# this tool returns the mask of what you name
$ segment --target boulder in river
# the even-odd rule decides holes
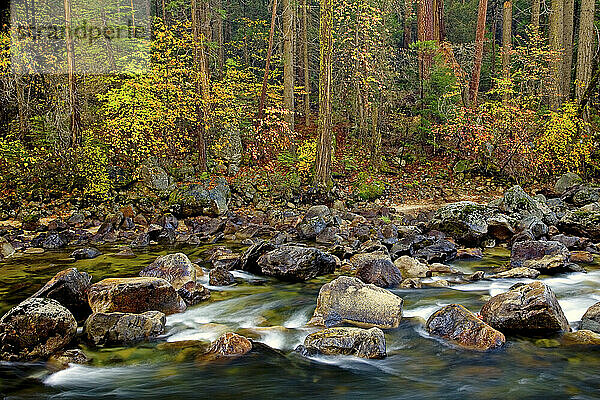
[[[186,304],[169,282],[161,278],[145,277],[137,277],[135,278],[113,278],[105,279],[91,286],[88,292],[88,300],[92,311],[96,313],[100,312],[107,313],[113,312],[136,313],[142,313],[148,311],[160,311],[168,315],[185,311]]]
[[[565,333],[561,338],[561,344],[564,346],[600,346],[600,334],[597,333],[590,330],[584,330],[579,330],[578,331]]]
[[[116,346],[130,344],[142,341],[146,341],[156,337],[164,332],[166,320],[165,314],[158,311],[148,311],[141,314],[122,313],[118,312],[110,313],[93,313],[86,321],[84,327],[84,333],[88,341],[97,346]]]
[[[87,247],[79,249],[78,249],[74,251],[69,255],[76,260],[88,259],[92,259],[97,257],[101,255],[102,253],[97,249],[93,247]]]
[[[554,187],[555,192],[562,195],[566,190],[570,188],[583,182],[582,178],[578,175],[569,171],[568,173],[564,174],[559,178]]]
[[[299,346],[296,350],[305,356],[324,355],[343,355],[371,359],[380,359],[386,357],[386,345],[384,333],[381,329],[377,328],[366,329],[346,327],[340,327],[326,329],[309,334],[305,339],[303,345]]]
[[[527,284],[515,284],[506,292],[492,297],[482,308],[480,313],[484,321],[494,328],[505,333],[540,333],[562,331],[569,331],[569,324],[553,291],[545,283],[538,281]]]
[[[493,328],[481,320],[473,313],[461,305],[457,304],[453,304],[442,308],[431,315],[427,322],[426,327],[427,331],[433,335],[439,336],[463,348],[472,350],[485,351],[496,349],[502,347],[505,342],[505,335]]]
[[[226,214],[228,210],[228,200],[230,196],[230,189],[227,183],[224,179],[220,179],[212,189],[209,184],[192,184],[180,186],[171,193],[169,200],[169,204],[179,209],[179,214],[185,217],[204,215],[215,216]]]
[[[516,267],[518,268],[513,268],[509,270],[498,273],[492,276],[495,278],[518,278],[535,279],[540,275],[540,271],[531,268],[521,267]]]
[[[85,272],[81,272],[74,268],[70,268],[58,273],[31,297],[50,298],[55,300],[68,309],[78,321],[82,321],[90,315],[91,311],[87,299],[87,291],[90,286],[92,277]]]
[[[313,240],[325,230],[331,218],[331,210],[325,205],[317,205],[311,207],[307,212],[303,219],[296,227],[300,237],[309,240]]]
[[[11,243],[3,237],[0,237],[0,260],[4,258],[7,258],[11,256],[15,253],[15,250]]]
[[[350,262],[356,270],[356,276],[364,282],[373,284],[377,286],[386,288],[397,287],[402,281],[402,275],[397,266],[393,263],[388,255],[378,251],[377,252],[358,254],[350,258]]]
[[[478,244],[482,237],[488,233],[487,214],[487,206],[468,201],[464,201],[446,205],[438,209],[435,213],[430,223],[430,228],[441,231],[451,236],[460,242],[466,244]]]
[[[403,278],[419,278],[430,277],[432,274],[428,266],[416,259],[408,256],[402,256],[394,261],[394,263],[401,273]]]
[[[193,281],[189,281],[183,285],[177,292],[182,299],[184,300],[187,306],[192,306],[197,304],[210,298],[211,295],[209,290],[200,284]]]
[[[222,335],[213,342],[212,342],[207,354],[208,358],[238,357],[246,354],[252,350],[252,342],[245,337],[231,332],[229,332]]]
[[[569,211],[562,217],[557,226],[561,232],[585,237],[595,240],[600,240],[600,211],[589,211],[578,210],[574,211]]]
[[[22,361],[44,359],[68,345],[75,336],[77,328],[77,323],[71,312],[57,301],[49,298],[29,298],[7,312],[0,320],[0,359],[10,361]]]
[[[258,258],[257,264],[262,274],[289,281],[305,281],[321,275],[332,273],[335,269],[336,265],[335,259],[331,254],[325,253],[313,247],[307,247],[295,245],[282,245],[272,250],[267,252]]]
[[[557,222],[557,218],[555,214],[548,205],[538,198],[532,197],[526,193],[524,191],[520,186],[516,185],[505,192],[503,197],[500,201],[499,210],[519,220],[529,216],[534,216],[540,218],[546,225],[555,225]]]
[[[183,285],[189,281],[196,282],[196,269],[192,263],[186,255],[182,253],[174,253],[160,256],[153,262],[141,271],[139,275],[143,277],[152,277],[161,278],[167,280],[176,290],[180,289]]]
[[[414,257],[418,259],[424,260],[429,263],[433,263],[437,262],[442,263],[447,262],[452,260],[456,257],[457,251],[456,245],[452,242],[446,239],[439,239],[434,243],[419,250],[415,252]]]
[[[355,277],[341,276],[336,279],[322,286],[317,299],[317,305],[312,318],[308,323],[311,325],[332,327],[343,324],[349,324],[365,328],[376,327],[383,329],[390,329],[397,328],[402,318],[403,299],[389,291],[371,284],[366,284]]]
[[[510,263],[512,267],[521,267],[525,266],[536,269],[543,269],[559,271],[568,262],[569,252],[565,245],[556,241],[545,241],[527,240],[514,243],[511,250],[511,258]],[[547,262],[542,261],[536,264],[537,268],[533,266],[524,265],[529,261],[538,261],[544,259],[545,256]],[[555,264],[562,259],[562,264]],[[545,267],[543,266],[549,264]]]
[[[210,285],[217,286],[227,286],[235,284],[235,279],[233,275],[223,267],[214,267],[209,273],[209,281]]]
[[[599,302],[589,307],[585,314],[584,314],[580,323],[579,329],[590,330],[600,334],[600,302]]]
[[[68,368],[70,364],[86,364],[90,362],[90,358],[80,349],[69,349],[60,351],[54,354],[48,359],[47,366],[51,371],[55,371],[62,370]]]

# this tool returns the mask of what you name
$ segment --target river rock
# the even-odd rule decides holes
[[[408,256],[402,256],[394,261],[394,265],[399,269],[403,278],[419,278],[430,277],[432,274],[428,266],[416,259]]]
[[[586,237],[595,240],[600,240],[600,211],[585,211],[578,210],[574,211],[567,211],[558,223],[557,227],[564,233]]]
[[[113,278],[105,279],[91,286],[88,292],[88,300],[93,312],[98,313],[122,312],[127,313],[142,313],[148,311],[160,311],[168,315],[185,311],[186,305],[169,282],[161,278],[145,277],[137,277],[135,278]]]
[[[336,279],[322,286],[317,299],[317,305],[312,318],[309,322],[310,325],[331,327],[343,324],[350,324],[365,328],[376,327],[383,329],[390,329],[397,328],[402,318],[403,299],[389,291],[371,284],[366,284],[355,277],[341,276]]]
[[[61,370],[68,368],[70,364],[86,364],[90,362],[90,358],[86,355],[84,351],[80,349],[70,349],[68,350],[64,350],[54,354],[49,358],[47,364],[48,368],[52,371],[56,371]]]
[[[518,278],[535,279],[540,275],[540,271],[530,268],[522,267],[512,268],[512,269],[495,274],[493,277],[498,278]]]
[[[562,243],[554,241],[543,241],[527,240],[519,242],[513,244],[511,251],[511,258],[510,263],[512,267],[520,267],[525,266],[525,261],[536,260],[540,260],[547,256],[555,257],[562,259],[565,263],[568,261],[569,253],[568,249]],[[543,268],[543,263],[539,265]],[[534,268],[532,265],[530,268]]]
[[[494,216],[487,219],[488,229],[488,235],[491,237],[500,241],[507,241],[511,239],[515,233],[514,222],[506,216],[500,214]]]
[[[78,321],[83,321],[91,314],[91,310],[87,300],[87,292],[90,286],[92,277],[85,272],[80,272],[75,268],[70,268],[58,273],[31,297],[36,298],[50,298],[57,301],[71,312]]]
[[[11,243],[3,237],[0,237],[0,260],[4,258],[7,258],[11,256],[15,253],[15,250]]]
[[[29,298],[7,312],[0,320],[0,359],[10,361],[25,361],[46,358],[68,345],[75,336],[77,328],[77,323],[71,312],[55,300],[47,298]]]
[[[595,258],[593,254],[587,251],[571,251],[569,259],[569,261],[576,263],[581,263],[588,264],[593,263]]]
[[[590,330],[600,334],[600,302],[599,302],[588,308],[585,314],[584,314],[580,323],[579,329]]]
[[[386,345],[384,333],[381,329],[377,328],[367,329],[344,327],[326,329],[309,334],[305,339],[303,345],[296,349],[305,356],[324,355],[339,355],[352,356],[370,359],[381,359],[386,357]]]
[[[429,263],[433,263],[437,262],[442,263],[447,262],[452,260],[456,257],[457,251],[456,245],[452,242],[446,239],[441,239],[430,245],[425,247],[417,251],[412,255],[416,258],[424,260]]]
[[[225,269],[221,267],[217,267],[212,269],[209,273],[209,281],[210,285],[217,286],[227,286],[235,284],[235,278],[230,272]]]
[[[336,266],[335,258],[331,254],[325,253],[313,247],[306,247],[294,245],[283,245],[267,252],[258,258],[257,265],[263,275],[275,277],[282,280],[293,281],[305,281],[313,278],[317,276],[333,273]]]
[[[195,282],[197,277],[196,274],[196,269],[192,263],[186,255],[182,253],[174,253],[160,256],[153,262],[141,271],[139,275],[143,277],[153,277],[165,279],[178,291],[183,285],[189,281]]]
[[[561,338],[561,344],[564,346],[600,346],[600,334],[597,333],[590,330],[577,330],[579,331],[565,333]]]
[[[156,337],[164,332],[166,320],[165,314],[158,311],[148,311],[141,314],[136,314],[116,312],[112,313],[93,313],[86,321],[84,327],[84,333],[88,341],[97,346],[114,346],[130,344],[151,339]]]
[[[493,328],[481,320],[473,313],[461,305],[457,304],[453,304],[442,308],[430,316],[426,324],[426,328],[429,333],[433,335],[439,336],[466,349],[482,351],[492,350],[503,346],[505,342],[505,335]]]
[[[276,246],[270,242],[260,239],[250,246],[243,254],[240,259],[239,266],[242,270],[254,273],[261,273],[261,269],[257,263],[258,259],[264,254],[275,249]]]
[[[528,216],[535,216],[541,219],[546,225],[555,225],[558,220],[556,216],[549,206],[539,199],[529,196],[520,186],[516,185],[505,192],[503,197],[500,201],[498,206],[499,210],[508,214],[520,220]]]
[[[356,276],[366,283],[370,283],[383,288],[396,287],[402,280],[402,276],[400,270],[392,262],[389,256],[382,252],[366,253],[358,254],[350,258],[350,262],[356,271]]]
[[[179,295],[185,302],[187,306],[192,306],[197,304],[210,298],[211,295],[209,290],[200,284],[193,281],[189,281],[176,291]]]
[[[325,205],[317,205],[311,207],[307,212],[303,219],[296,227],[300,237],[309,240],[313,240],[325,230],[331,218],[331,210]]]
[[[484,321],[494,328],[506,333],[536,333],[560,331],[569,331],[569,325],[555,295],[548,285],[538,281],[527,284],[515,284],[506,292],[493,297],[481,308],[481,315]]]
[[[568,189],[583,182],[583,179],[579,175],[569,172],[562,175],[555,184],[554,189],[557,194],[562,194]]]
[[[229,357],[238,357],[246,354],[252,350],[252,342],[245,337],[234,333],[228,332],[219,337],[218,339],[211,343],[207,356],[216,358]]]
[[[70,257],[74,258],[75,260],[90,259],[96,258],[102,254],[98,249],[91,247],[87,247],[85,248],[77,249],[70,254]]]
[[[451,236],[461,243],[470,244],[478,244],[482,237],[486,235],[488,231],[487,216],[488,218],[486,206],[472,202],[464,201],[463,202],[453,203],[442,207],[436,211],[430,223],[430,228],[441,231]]]
[[[171,193],[169,200],[169,205],[176,206],[180,210],[179,214],[185,217],[204,215],[215,216],[226,214],[228,210],[228,201],[230,197],[230,189],[225,179],[219,179],[217,185],[211,188],[206,184],[196,184],[184,185],[179,187]]]

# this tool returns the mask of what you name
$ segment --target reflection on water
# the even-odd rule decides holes
[[[428,336],[423,327],[424,321],[435,311],[446,304],[459,303],[476,312],[490,296],[503,292],[519,280],[487,280],[445,288],[428,288],[417,290],[393,290],[404,299],[404,319],[398,329],[386,332],[388,356],[385,360],[365,360],[348,357],[319,357],[304,359],[292,351],[313,329],[304,326],[312,314],[320,286],[334,277],[323,277],[307,283],[289,284],[236,271],[237,286],[229,287],[214,287],[212,300],[167,318],[167,332],[155,343],[147,343],[134,348],[84,349],[93,359],[90,366],[76,366],[51,374],[42,363],[0,363],[0,393],[11,398],[58,398],[62,399],[115,398],[263,398],[285,397],[302,398],[453,399],[458,397],[471,399],[558,398],[591,399],[600,397],[600,350],[561,348],[556,337],[542,338],[512,337],[503,350],[483,354],[459,350]],[[103,249],[106,255],[73,264],[64,253],[50,253],[39,256],[18,258],[0,265],[0,312],[4,312],[34,292],[57,272],[71,265],[91,273],[96,281],[111,276],[134,276],[157,256],[170,250],[142,252],[136,259],[121,260],[110,256],[118,249]],[[600,269],[592,266],[587,274],[578,273],[542,278],[551,286],[573,327],[590,305],[600,300]],[[160,343],[188,340],[212,341],[226,331],[235,331],[251,338],[258,343],[248,356],[226,363],[201,364],[194,361],[194,348],[161,347]],[[456,267],[468,274],[478,270],[488,271],[507,262],[508,253],[502,249],[489,249],[483,261],[456,263]],[[185,248],[184,252],[192,259],[199,258],[207,248]],[[207,285],[207,274],[199,280]]]

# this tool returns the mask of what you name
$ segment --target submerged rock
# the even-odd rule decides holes
[[[564,346],[600,346],[600,334],[597,333],[590,330],[577,330],[579,331],[566,333],[561,337],[561,344]]]
[[[384,329],[390,329],[397,328],[402,318],[403,299],[389,291],[371,284],[366,284],[356,278],[345,276],[341,276],[331,282],[321,287],[317,301],[317,305],[312,318],[308,323],[312,325],[331,327],[347,323],[361,327],[376,327]]]
[[[97,346],[125,345],[147,340],[156,337],[164,332],[166,320],[166,316],[162,312],[156,311],[150,311],[140,314],[122,313],[118,312],[112,313],[93,313],[86,321],[84,327],[84,333],[88,341]]]
[[[580,323],[579,329],[586,330],[590,330],[597,333],[600,333],[600,301],[591,306],[584,314]]]
[[[437,311],[431,315],[426,324],[426,328],[429,333],[433,335],[439,336],[466,349],[482,351],[492,350],[503,346],[505,342],[505,335],[493,328],[481,320],[473,313],[461,305],[457,304],[452,304]]]
[[[89,289],[92,277],[85,272],[80,272],[75,268],[70,268],[56,274],[56,275],[31,297],[34,298],[50,298],[57,301],[71,312],[78,321],[82,321],[91,314],[91,310],[87,300],[87,290]]]
[[[305,356],[324,355],[339,355],[352,356],[370,359],[380,359],[386,357],[386,346],[385,337],[383,331],[378,328],[364,329],[358,328],[340,327],[326,329],[309,334],[305,339],[303,345],[299,346],[296,350]]]
[[[0,320],[0,359],[10,361],[22,361],[44,359],[60,350],[70,343],[75,336],[77,328],[77,323],[71,312],[57,301],[49,298],[29,298],[7,312]]]
[[[267,252],[258,258],[257,264],[262,274],[289,281],[305,281],[321,275],[332,273],[335,269],[336,265],[335,259],[331,254],[325,253],[315,248],[292,245],[283,245]]]
[[[92,259],[97,257],[101,255],[102,254],[98,249],[91,247],[87,247],[85,248],[77,249],[70,254],[70,256],[76,260],[88,259]]]
[[[536,333],[562,331],[569,331],[569,325],[555,295],[548,285],[538,281],[527,284],[517,284],[512,286],[509,291],[493,297],[481,308],[481,315],[484,321],[494,328],[506,333]]]
[[[113,278],[105,279],[91,286],[88,293],[88,301],[93,312],[98,313],[122,312],[127,313],[142,313],[148,311],[160,311],[168,315],[185,311],[186,305],[170,283],[161,278],[140,277],[136,278]]]
[[[62,370],[68,368],[70,364],[86,364],[90,362],[90,358],[86,355],[84,351],[80,349],[69,349],[53,354],[48,360],[47,365],[49,369],[55,371]]]
[[[141,271],[139,275],[143,277],[153,277],[165,279],[167,281],[177,290],[181,288],[186,283],[190,281],[195,282],[196,280],[196,269],[192,263],[186,255],[182,253],[177,253],[160,256],[153,262]]]

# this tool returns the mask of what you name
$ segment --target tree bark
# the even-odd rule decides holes
[[[264,107],[266,96],[267,87],[270,70],[270,62],[272,54],[274,33],[275,27],[277,7],[277,0],[273,0],[271,20],[269,38],[268,46],[265,69],[259,106],[258,119],[262,120],[264,117]]]
[[[308,0],[303,0],[303,16],[302,14],[303,22],[303,33],[302,31],[303,39],[303,52],[304,86],[305,93],[304,96],[304,109],[305,125],[309,125],[310,121],[310,71],[309,60],[308,37]]]
[[[410,23],[410,19],[413,13],[413,0],[405,0],[404,28],[404,35],[403,43],[405,49],[408,49],[412,41],[412,28]]]
[[[283,96],[285,113],[285,120],[290,130],[294,130],[294,49],[294,31],[293,27],[294,23],[294,0],[282,0],[283,16],[283,26],[284,56],[284,94]]]
[[[68,75],[68,90],[69,98],[70,120],[70,136],[71,146],[75,147],[79,145],[81,141],[80,128],[80,115],[78,105],[78,101],[75,72],[75,61],[72,26],[71,7],[71,0],[64,0],[66,35],[65,33],[66,43],[66,47]]]
[[[592,74],[592,64],[594,41],[594,26],[595,4],[595,0],[582,0],[581,6],[577,60],[576,83],[575,93],[578,100],[580,103],[590,82]]]
[[[564,52],[563,69],[562,94],[564,99],[569,99],[571,91],[571,82],[573,58],[574,22],[574,0],[564,0],[563,11],[563,44]]]
[[[531,22],[531,25],[535,28],[533,29],[539,30],[540,24],[540,18],[541,0],[532,0]]]
[[[208,61],[206,44],[207,38],[207,34],[210,29],[210,17],[208,0],[192,0],[192,29],[194,40],[194,63],[196,70],[196,91],[199,103],[197,106],[198,120],[196,129],[196,133],[198,152],[198,167],[200,171],[207,171],[206,137],[209,126],[210,104],[210,90]]]
[[[332,127],[332,106],[331,102],[332,90],[332,60],[333,40],[332,31],[333,19],[332,0],[320,0],[320,62],[319,85],[319,104],[318,137],[315,173],[315,184],[320,187],[327,187],[331,185],[332,149],[333,136]]]
[[[215,29],[217,38],[218,50],[217,64],[219,75],[219,77],[222,77],[224,73],[224,57],[225,59],[224,50],[224,35],[223,28],[224,30],[223,17],[223,13],[224,13],[222,0],[216,0],[216,8]]]
[[[474,66],[469,87],[469,101],[472,107],[476,107],[479,88],[484,42],[487,7],[487,0],[479,0],[478,15],[476,34],[475,45]]]
[[[563,95],[562,87],[563,77],[563,48],[564,44],[563,25],[563,8],[564,0],[552,0],[550,19],[550,23],[549,38],[551,50],[557,53],[557,56],[551,61],[551,80],[550,85],[551,89],[550,98],[550,106],[553,110],[557,110],[561,106]]]
[[[512,44],[512,20],[513,8],[511,0],[506,0],[503,5],[503,15],[502,38],[502,43],[503,47],[502,52],[502,57],[503,79],[508,81],[510,78],[510,64]],[[509,95],[508,91],[505,91],[503,97],[504,102],[509,101]]]

